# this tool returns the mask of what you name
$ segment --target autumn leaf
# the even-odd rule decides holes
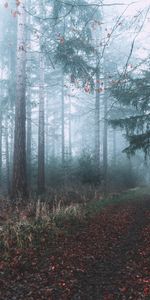
[[[90,83],[88,82],[87,82],[84,87],[84,89],[86,93],[90,93],[91,89]]]
[[[150,294],[150,288],[148,287],[144,287],[144,294],[145,296],[149,296]]]

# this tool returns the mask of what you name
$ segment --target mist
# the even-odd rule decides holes
[[[149,161],[147,153],[150,145],[137,144],[131,146],[131,140],[138,138],[148,124],[148,120],[143,120],[143,114],[149,115],[148,100],[143,100],[147,108],[137,107],[143,96],[141,89],[135,100],[135,94],[126,100],[128,87],[134,79],[133,87],[137,81],[142,82],[142,77],[148,76],[149,60],[149,2],[145,1],[133,3],[129,1],[125,3],[112,1],[96,2],[92,1],[75,3],[57,3],[53,1],[36,2],[32,1],[1,1],[1,91],[0,144],[0,173],[1,191],[15,199],[19,193],[22,197],[31,193],[43,195],[55,186],[67,186],[84,184],[98,186],[102,193],[133,187],[144,183],[149,182],[148,167]],[[133,176],[133,181],[128,185],[125,178],[129,176]],[[116,182],[118,171],[121,177],[120,182]],[[124,153],[124,149],[128,149],[128,156]],[[141,122],[135,117],[141,115]]]
[[[125,249],[128,243],[133,247],[134,239],[126,234],[133,228],[133,235],[139,246],[138,233],[143,237],[140,225],[134,225],[144,218],[148,204],[150,177],[149,166],[150,142],[150,0],[134,1],[122,0],[0,0],[0,205],[2,213],[0,215],[0,235],[2,239],[2,251],[11,257],[10,250],[15,249],[44,249],[44,240],[53,258],[51,239],[57,248],[59,244],[57,258],[64,255],[63,248],[73,245],[74,233],[79,230],[79,242],[82,235],[80,228],[84,227],[88,255],[83,254],[85,250],[81,242],[81,256],[89,259],[87,265],[96,260],[96,251],[98,251],[98,261],[105,250],[108,264],[110,266],[115,256],[114,233],[119,228],[117,240],[119,249]],[[57,275],[48,289],[49,295],[44,289],[44,294],[32,294],[34,287],[28,289],[28,294],[17,284],[18,292],[12,288],[7,295],[4,290],[2,299],[49,299],[64,300],[134,299],[144,299],[148,295],[147,278],[140,281],[141,287],[137,293],[128,289],[128,284],[124,287],[120,284],[116,293],[112,283],[107,292],[107,279],[102,277],[103,269],[95,269],[99,276],[96,280],[104,280],[105,288],[97,283],[92,295],[92,288],[85,287],[80,277],[85,276],[86,268],[83,261],[77,270],[78,275],[69,283],[61,278],[59,267],[63,269],[59,260],[56,265],[51,262],[51,271],[58,271],[61,280],[57,282]],[[117,251],[118,266],[123,270],[121,252]],[[91,225],[94,233],[90,235],[90,224],[93,214],[98,222]],[[111,283],[113,277],[107,269],[104,258],[104,268]],[[89,240],[93,240],[93,245],[100,245],[101,236],[104,250],[99,246],[93,249]],[[141,213],[137,203],[138,199],[143,200]],[[125,243],[118,237],[123,235],[125,230]],[[67,247],[69,255],[75,250]],[[128,248],[130,260],[134,257]],[[136,278],[141,278],[139,274],[136,269]],[[67,239],[71,232],[73,240]],[[80,258],[79,245],[76,252]],[[114,229],[108,231],[107,224]],[[74,274],[75,267],[68,274]],[[144,247],[148,248],[145,237]],[[106,239],[110,235],[110,245]],[[89,279],[89,286],[93,285]],[[113,269],[112,274],[118,271]],[[103,220],[105,225],[103,232]]]

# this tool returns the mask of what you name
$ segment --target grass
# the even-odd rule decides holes
[[[150,195],[150,187],[137,187],[121,193],[119,194],[113,194],[107,195],[109,196],[103,199],[104,200],[96,201],[92,202],[86,206],[86,215],[88,215],[89,216],[99,212],[104,208],[110,205],[122,204],[128,201],[133,201],[137,200],[141,201],[144,197],[149,197]]]
[[[48,205],[49,204],[37,201],[36,205],[32,202],[28,204],[26,208],[21,209],[20,207],[16,209],[14,213],[10,209],[10,217],[8,213],[5,223],[0,227],[0,250],[3,252],[8,251],[13,248],[35,248],[42,247],[47,243],[52,243],[52,241],[57,239],[65,235],[72,234],[77,231],[84,227],[88,221],[93,215],[98,213],[104,208],[110,205],[115,205],[129,201],[139,200],[150,195],[150,187],[143,187],[129,190],[120,194],[111,194],[106,198],[95,201],[91,201],[84,205],[76,203],[65,206],[61,206],[59,202],[52,210]]]

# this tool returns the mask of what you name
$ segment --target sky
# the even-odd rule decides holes
[[[111,6],[106,6],[103,8],[105,16],[106,16],[108,24],[106,26],[110,24],[111,28],[115,22],[116,21],[112,19],[114,19],[118,16],[119,16],[124,12],[124,18],[125,17],[134,18],[138,13],[140,11],[147,8],[150,4],[150,0],[88,0],[90,4],[91,3],[99,3],[103,2],[104,5],[107,4]],[[144,58],[150,50],[150,11],[148,16],[143,28],[137,39],[137,41],[141,46],[141,48],[139,52],[142,57]],[[0,8],[2,5],[3,9],[6,3],[10,5],[14,0],[0,0]],[[9,5],[8,7],[8,11],[10,10],[10,6]],[[124,11],[125,9],[126,9],[125,13]],[[117,4],[119,5],[114,5]],[[145,48],[144,50],[142,49]]]

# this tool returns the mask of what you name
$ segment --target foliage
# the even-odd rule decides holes
[[[95,68],[94,66],[96,59],[97,52],[92,42],[92,38],[91,21],[97,18],[101,18],[99,10],[93,12],[93,8],[85,1],[81,0],[78,0],[73,3],[70,1],[66,3],[59,1],[55,1],[53,9],[54,18],[60,19],[63,14],[64,17],[62,22],[55,25],[55,31],[58,38],[56,44],[57,44],[56,49],[54,56],[57,63],[61,63],[63,67],[65,73],[73,74],[74,79],[80,79],[84,86],[88,81],[91,86],[91,90],[95,89],[94,88],[94,82],[93,77],[95,73]],[[91,63],[88,62],[91,61]]]
[[[112,126],[119,126],[126,130],[126,135],[129,145],[124,151],[128,154],[135,154],[136,151],[142,149],[147,157],[149,155],[150,145],[150,131],[149,127],[150,121],[149,105],[150,101],[150,88],[149,84],[150,74],[149,70],[145,71],[139,69],[140,75],[133,74],[132,76],[127,76],[125,80],[121,80],[111,88],[112,95],[117,99],[120,104],[124,107],[128,106],[131,107],[131,113],[125,114],[125,116],[123,117],[111,120]]]
[[[76,79],[81,79],[84,85],[88,80],[90,84],[93,89],[94,83],[92,75],[95,73],[95,68],[89,65],[87,61],[88,55],[89,55],[93,54],[94,50],[94,48],[89,44],[78,38],[73,38],[68,40],[64,40],[63,42],[58,45],[56,53],[55,58],[57,62],[61,62],[63,64],[64,72],[66,73],[73,74],[75,80]],[[85,54],[87,56],[84,58]]]
[[[63,167],[59,159],[53,158],[52,157],[46,167],[47,177],[47,189],[53,191],[51,190],[59,189],[63,188],[64,184],[67,186],[68,191],[70,186],[74,193],[78,184],[77,192],[79,200],[82,196],[82,188],[85,184],[87,191],[91,189],[92,186],[96,188],[99,186],[100,189],[102,189],[103,181],[103,173],[101,170],[101,174],[96,170],[94,156],[88,151],[83,151],[79,157],[76,157],[70,161],[65,161],[65,165]],[[117,166],[108,166],[108,187],[109,191],[125,189],[137,186],[143,184],[145,179],[144,174],[146,171],[143,166],[143,160],[142,156],[137,156],[133,161],[129,159],[122,159],[118,157]],[[63,196],[69,201],[67,193]],[[137,161],[139,165],[137,167]]]
[[[95,167],[95,161],[93,155],[91,154],[87,151],[83,151],[83,152],[80,157],[78,161],[78,163],[77,176],[78,176],[81,183],[88,184],[94,184],[96,185],[100,183],[100,175],[96,168]]]

